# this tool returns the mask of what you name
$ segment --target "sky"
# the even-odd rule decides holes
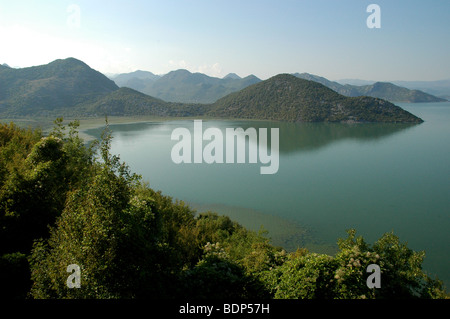
[[[253,74],[262,79],[282,73],[306,72],[332,79],[358,79],[378,81],[415,80],[431,81],[450,78],[450,0],[419,1],[415,0],[276,0],[161,0],[157,1],[113,0],[108,1],[44,0],[0,0],[0,64],[6,63],[12,67],[26,67],[48,63],[57,59],[72,57],[82,60],[91,67],[105,74],[113,74],[144,70],[161,75],[179,68],[221,78],[232,71],[242,77]],[[379,11],[367,10],[370,4],[377,4]],[[379,22],[379,27],[368,27]]]

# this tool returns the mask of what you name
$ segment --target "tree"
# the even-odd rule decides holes
[[[188,296],[193,299],[219,299],[226,298],[237,299],[260,298],[268,298],[269,294],[259,279],[246,273],[245,269],[239,263],[232,259],[218,243],[208,243],[204,247],[204,255],[195,267],[185,271],[182,276],[182,286],[181,295]]]
[[[44,137],[40,130],[22,129],[12,124],[0,124],[0,255],[2,259],[0,266],[0,271],[4,277],[1,296],[12,298],[25,296],[30,288],[30,273],[27,260],[34,240],[41,238],[49,238],[48,226],[53,224],[63,209],[68,191],[82,181],[88,166],[86,162],[88,150],[82,144],[76,133],[72,130],[69,137],[62,139],[63,135],[57,136],[51,135]]]
[[[290,254],[284,263],[263,277],[270,288],[275,298],[292,299],[302,298],[351,299],[358,299],[431,298],[445,298],[446,294],[441,281],[432,279],[424,273],[421,267],[425,252],[415,252],[399,241],[399,238],[392,233],[387,233],[371,246],[365,242],[362,236],[356,237],[356,231],[352,228],[348,233],[348,238],[338,240],[339,250],[335,257],[303,251]],[[367,285],[368,274],[367,269],[370,264],[377,264],[381,270],[381,288],[372,288]]]
[[[148,277],[149,270],[142,266],[154,266],[148,259],[154,259],[154,252],[157,248],[158,233],[156,217],[152,210],[152,198],[138,191],[139,176],[130,173],[127,166],[119,161],[119,157],[109,154],[111,136],[106,129],[100,151],[103,162],[94,164],[92,177],[79,188],[70,192],[62,213],[52,230],[48,243],[40,241],[35,244],[31,258],[30,257],[33,283],[32,294],[35,298],[123,298],[132,297],[142,292],[142,277]],[[65,284],[67,276],[66,267],[71,264],[78,264],[81,269],[81,289],[68,289]]]
[[[305,254],[292,254],[286,261],[275,273],[279,272],[279,278],[275,282],[276,284],[274,297],[278,299],[333,299],[333,291],[335,284],[333,277],[336,266],[335,260],[330,256],[314,253],[307,253]]]

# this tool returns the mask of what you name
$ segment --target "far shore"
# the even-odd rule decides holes
[[[236,121],[268,121],[270,120],[247,119],[231,118],[222,118],[202,116],[188,117],[161,117],[148,115],[146,116],[108,116],[107,118],[110,125],[139,123],[144,122],[162,122],[169,121],[192,120],[196,119],[209,120]],[[9,123],[14,122],[17,126],[25,128],[42,129],[43,133],[46,134],[50,132],[54,126],[54,122],[57,117],[29,117],[25,118],[0,118],[0,123]],[[79,120],[80,124],[78,131],[79,131],[79,135],[86,143],[94,139],[94,137],[84,132],[88,130],[103,127],[105,126],[105,117],[96,117],[78,118],[64,117],[63,125],[66,125],[72,121]],[[276,121],[270,121],[271,122],[278,122]]]

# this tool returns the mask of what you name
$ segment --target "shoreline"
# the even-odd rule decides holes
[[[280,247],[289,252],[293,252],[300,248],[305,248],[312,252],[322,253],[333,256],[337,251],[337,243],[327,243],[320,240],[316,235],[313,229],[306,225],[302,225],[296,221],[270,214],[261,212],[254,209],[223,204],[216,204],[212,203],[204,204],[186,202],[187,205],[198,213],[209,212],[214,212],[220,215],[228,216],[233,221],[237,222],[246,229],[257,232],[261,230],[266,232],[266,236],[272,245]]]
[[[141,123],[152,122],[186,121],[187,120],[196,120],[200,119],[204,121],[243,121],[247,122],[249,121],[262,122],[260,121],[269,122],[278,122],[280,121],[259,120],[255,119],[247,120],[249,119],[227,118],[205,117],[163,117],[145,116],[141,117],[129,116],[131,117],[123,116],[118,117],[108,117],[108,121],[109,125],[124,125]],[[105,126],[105,118],[99,118],[88,118],[80,120],[80,125],[78,129],[79,135],[85,142],[93,141],[94,137],[86,133],[87,130],[100,128]],[[64,119],[64,124],[77,119]]]

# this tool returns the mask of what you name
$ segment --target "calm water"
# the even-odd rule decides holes
[[[392,231],[413,250],[426,250],[424,268],[431,274],[436,274],[449,288],[450,280],[450,221],[450,103],[431,103],[427,104],[398,104],[426,121],[421,125],[372,124],[357,125],[335,124],[293,124],[273,122],[241,121],[203,121],[203,127],[217,127],[223,131],[228,127],[280,128],[280,159],[278,173],[273,175],[259,175],[260,164],[174,164],[171,159],[171,149],[177,142],[170,139],[173,129],[180,127],[193,128],[193,120],[112,125],[113,135],[112,152],[117,154],[156,189],[162,190],[166,194],[201,207],[234,212],[233,219],[248,218],[248,211],[257,212],[253,217],[255,225],[264,223],[264,216],[275,216],[281,221],[296,223],[307,229],[310,234],[306,242],[289,242],[290,246],[305,245],[324,252],[331,246],[335,246],[338,238],[346,237],[345,229],[354,228],[371,244],[384,233]],[[272,219],[264,225],[267,229],[276,228]],[[86,131],[95,136],[99,135],[100,129]]]

